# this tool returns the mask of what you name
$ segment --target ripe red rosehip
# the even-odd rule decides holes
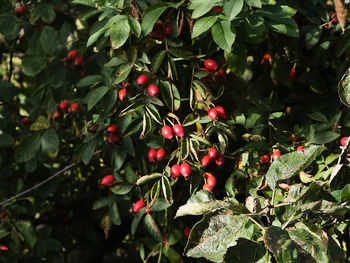
[[[133,211],[134,213],[138,213],[142,208],[146,206],[146,202],[145,204],[144,200],[141,200],[137,201],[137,202],[133,204]]]
[[[15,11],[16,15],[19,16],[24,16],[26,12],[26,6],[20,6],[16,8]]]
[[[62,116],[62,115],[59,111],[55,111],[53,114],[53,120],[57,120],[61,118]]]
[[[172,166],[170,170],[171,176],[171,177],[175,179],[179,177],[181,173],[180,172],[180,165],[176,164]]]
[[[272,155],[272,159],[275,160],[282,155],[280,151],[276,150],[277,151],[274,151]]]
[[[60,101],[58,108],[59,106],[59,109],[63,112],[68,111],[66,110],[70,107],[70,103],[67,101],[62,101],[61,103]]]
[[[158,87],[156,85],[152,84],[149,85],[147,91],[148,89],[148,94],[151,96],[156,97],[158,95],[159,91]]]
[[[171,127],[167,125],[166,125],[162,127],[162,134],[164,138],[168,139],[172,139],[173,135]]]
[[[261,60],[261,65],[264,65],[271,64],[272,61],[271,56],[270,54],[265,54]]]
[[[161,148],[157,150],[156,157],[157,161],[161,161],[165,159],[166,155],[166,153],[165,149]]]
[[[145,210],[145,214],[152,214],[152,212],[150,208],[148,208]]]
[[[118,141],[119,141],[120,137],[120,135],[116,133],[114,134],[109,134],[108,137],[108,142],[110,143],[114,143]]]
[[[126,96],[126,88],[123,88],[119,90],[118,96],[121,102],[122,101],[123,101]]]
[[[219,6],[215,7],[214,11],[215,9],[215,12],[222,12],[223,11],[223,7],[222,6]]]
[[[187,227],[183,230],[183,234],[187,239],[189,237],[191,229]]]
[[[213,176],[209,176],[207,179],[207,184],[212,188],[214,188],[216,184],[216,178]]]
[[[215,121],[219,120],[218,119],[218,113],[216,109],[214,108],[213,108],[209,110],[208,113],[209,118]]]
[[[86,74],[82,71],[80,72],[81,78],[85,78],[86,76]]]
[[[181,175],[185,177],[185,178],[189,176],[191,173],[191,168],[189,164],[185,162],[183,162],[180,167],[180,171]]]
[[[102,186],[107,186],[113,183],[115,179],[113,175],[108,175],[104,177],[103,177],[100,183]]]
[[[26,126],[30,125],[31,121],[28,117],[23,117],[25,118],[20,119],[20,123],[24,126]]]
[[[217,112],[218,117],[224,119],[226,119],[227,118],[226,113],[223,107],[219,106],[215,106],[214,108]]]
[[[184,130],[182,126],[178,124],[175,124],[172,129],[175,135],[176,135],[182,138],[184,135]]]
[[[201,164],[203,167],[206,167],[210,165],[211,163],[211,157],[210,159],[209,155],[206,155],[202,157]]]
[[[211,193],[212,193],[212,189],[208,184],[204,184],[203,186],[203,190],[205,190]]]
[[[75,66],[79,66],[83,65],[84,61],[84,60],[83,56],[79,56],[74,59],[74,64]]]
[[[224,164],[225,162],[224,156],[222,155],[220,155],[215,161],[218,166],[220,166]]]
[[[78,111],[79,111],[80,107],[78,103],[72,103],[70,107],[68,108],[68,112],[74,114]]]
[[[211,148],[210,148],[208,152],[208,156],[211,158],[217,158],[219,154],[218,150],[214,147],[213,147]]]
[[[173,26],[171,24],[167,23],[164,23],[166,24],[162,24],[164,25],[162,26],[164,34],[168,35],[172,34],[173,30]]]
[[[78,54],[77,50],[71,50],[67,55],[67,59],[73,61],[77,58]]]
[[[203,177],[203,178],[207,179],[209,177],[214,175],[210,172],[207,172],[202,175]]]
[[[6,216],[6,212],[4,211],[3,210],[0,214],[0,217],[3,218]]]
[[[270,157],[267,155],[263,155],[262,157],[261,155],[260,162],[262,164],[268,164],[270,161]]]
[[[348,138],[349,137],[343,137],[340,142],[342,146],[346,146],[346,145]]]
[[[140,75],[137,79],[137,84],[141,86],[144,86],[148,84],[149,80],[148,76],[144,74],[142,75]]]
[[[157,158],[157,150],[152,148],[151,148],[148,153],[148,160],[151,162],[155,162]]]
[[[0,250],[3,251],[7,251],[8,249],[8,247],[4,245],[0,245]]]
[[[118,128],[117,124],[110,124],[112,125],[108,126],[107,130],[108,132],[113,134],[117,132]]]
[[[226,75],[226,71],[223,69],[219,69],[218,72],[218,73],[223,79]]]
[[[304,150],[304,146],[298,146],[296,150],[299,151],[300,151]]]
[[[289,72],[289,78],[291,82],[295,82],[297,77],[297,73],[295,68],[292,68]]]
[[[213,70],[213,71],[217,70],[218,66],[217,62],[215,60],[211,59],[206,59],[204,63],[205,68],[207,68],[209,70]]]

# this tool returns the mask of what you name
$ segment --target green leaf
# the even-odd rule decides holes
[[[288,232],[279,227],[275,226],[271,226],[265,232],[263,237],[265,245],[270,251],[274,256],[277,262],[278,263],[293,262],[297,263],[314,262],[312,256],[299,245],[299,244],[292,240]]]
[[[189,4],[188,9],[194,10],[192,14],[192,19],[198,18],[209,12],[215,5],[215,3],[218,1],[210,0],[192,0],[190,6]]]
[[[205,17],[201,18],[194,23],[193,27],[192,38],[198,37],[198,36],[207,31],[214,25],[217,20],[217,17],[213,16],[207,16],[209,17]]]
[[[145,207],[141,209],[136,215],[133,220],[131,224],[131,233],[133,236],[136,232],[138,226],[141,220],[145,213],[146,207]]]
[[[132,32],[138,37],[140,37],[142,29],[140,23],[135,19],[131,17],[128,17],[129,26],[130,26]]]
[[[45,23],[49,23],[53,22],[56,16],[55,12],[53,8],[50,4],[44,3],[38,3],[34,8],[31,13],[32,17],[32,19],[34,22],[38,19],[41,18]]]
[[[35,122],[31,124],[30,129],[32,131],[38,131],[48,129],[51,125],[49,120],[45,117],[41,115],[35,120]]]
[[[18,94],[18,88],[11,83],[9,82],[1,81],[0,84],[0,99],[9,104],[13,103],[13,97]]]
[[[239,238],[250,238],[247,228],[251,223],[246,215],[235,215],[229,210],[217,210],[217,211],[206,214],[201,221],[196,224],[191,231],[188,242],[185,248],[184,252],[186,256],[197,258],[204,257],[209,260],[216,262],[222,262],[228,248],[236,245]]]
[[[349,67],[342,77],[339,83],[338,84],[338,94],[340,99],[342,103],[348,107],[350,107],[350,67]]]
[[[161,211],[166,209],[172,205],[172,203],[167,202],[164,197],[163,199],[162,197],[160,198],[158,198],[158,199],[151,208],[151,210],[157,212],[157,211]]]
[[[17,221],[15,224],[16,227],[21,234],[24,238],[24,241],[28,244],[30,248],[33,248],[35,245],[37,241],[37,237],[35,233],[34,228],[31,222],[27,221]]]
[[[32,159],[36,156],[37,151],[40,149],[41,141],[41,135],[39,134],[34,134],[24,139],[22,143],[18,146],[16,154],[16,158],[18,162],[24,162],[28,161]]]
[[[236,245],[228,249],[224,262],[227,263],[235,263],[239,262],[250,263],[254,263],[258,262],[265,256],[266,252],[266,250],[263,245],[257,242],[250,240],[239,238]]]
[[[122,224],[121,219],[116,202],[115,201],[111,207],[110,206],[109,214],[111,221],[113,224],[118,226]]]
[[[137,180],[136,185],[141,185],[146,183],[157,178],[158,178],[162,177],[162,174],[158,173],[152,173],[154,174],[146,175],[143,176]]]
[[[231,27],[231,23],[226,21],[222,21],[215,23],[213,27],[211,32],[212,32],[213,39],[215,42],[219,47],[227,52],[230,52],[236,36],[236,33],[233,27]]]
[[[111,191],[115,194],[120,195],[124,195],[130,192],[133,187],[133,185],[128,183],[119,183],[115,186],[110,188],[110,192]]]
[[[13,137],[11,135],[4,133],[2,134],[0,134],[0,147],[7,147],[12,145],[13,143]]]
[[[154,25],[165,10],[168,8],[169,4],[167,3],[159,3],[161,4],[156,4],[152,5],[147,9],[145,11],[142,16],[142,25],[141,23],[142,30],[144,33],[144,35],[146,35],[152,31]]]
[[[150,214],[147,214],[144,219],[144,225],[149,234],[156,240],[159,241],[163,241],[163,236],[157,224]]]
[[[23,69],[23,73],[29,76],[33,76],[37,74],[42,71],[45,68],[47,60],[43,57],[35,56],[27,56],[23,59],[22,63]]]
[[[155,75],[159,69],[163,61],[166,54],[166,50],[160,50],[160,51],[156,53],[152,59],[151,66],[152,64],[152,71]]]
[[[261,8],[262,6],[261,0],[245,0],[245,1],[248,5],[252,7]]]
[[[120,20],[114,24],[113,25],[111,28],[110,34],[112,47],[115,49],[119,48],[120,47],[125,43],[129,36],[130,32],[130,26],[127,18]]]
[[[160,90],[164,101],[166,105],[170,110],[172,109],[172,105],[174,106],[174,110],[178,110],[180,108],[181,100],[180,94],[177,88],[174,84],[170,84],[170,82],[166,81],[162,81],[160,86]],[[172,96],[173,94],[173,98]],[[173,100],[173,104],[172,102]]]
[[[125,161],[127,156],[127,152],[125,150],[121,149],[117,150],[114,150],[112,154],[112,163],[114,171],[118,171],[123,165]]]
[[[327,117],[323,114],[319,112],[314,112],[310,114],[306,114],[308,117],[314,120],[322,122],[326,122],[326,123],[328,122]]]
[[[326,149],[324,146],[319,146],[313,145],[305,149],[302,152],[298,151],[286,154],[279,157],[272,163],[266,175],[266,179],[268,184],[271,189],[275,188],[278,181],[280,180],[287,179],[297,174],[309,166],[316,158],[319,155]]]
[[[96,6],[94,2],[95,1],[89,0],[73,0],[72,3],[75,4],[79,4],[84,5],[95,8]]]
[[[55,158],[58,154],[59,150],[59,139],[57,134],[55,130],[53,129],[48,129],[50,130],[45,131],[41,138],[41,147],[43,152],[51,158]]]
[[[325,200],[319,200],[317,201],[308,203],[303,205],[298,208],[300,212],[306,212],[314,214],[314,215],[319,214],[323,214],[338,218],[339,220],[343,220],[347,217],[346,216],[350,211],[350,209],[343,205],[339,205],[334,202],[332,202]]]
[[[88,110],[91,110],[105,95],[109,90],[109,87],[105,86],[100,86],[102,87],[95,88],[91,90],[88,94],[86,99],[88,106]]]
[[[21,28],[20,25],[20,21],[14,14],[6,13],[8,14],[4,13],[0,15],[0,33],[4,35],[8,40],[12,40],[16,38]]]
[[[181,255],[174,249],[169,246],[165,246],[163,249],[163,251],[164,255],[168,258],[171,263],[183,262]]]
[[[339,137],[341,135],[337,133],[332,131],[320,131],[322,132],[317,132],[311,137],[309,141],[310,143],[319,144],[325,144],[333,141]]]
[[[92,157],[94,150],[96,146],[97,140],[94,138],[88,142],[83,144],[80,150],[80,155],[81,159],[86,166],[90,161]]]
[[[233,46],[232,51],[230,52],[225,52],[225,57],[228,64],[230,68],[235,74],[239,76],[243,76],[247,66],[247,50],[245,46],[236,42]]]
[[[322,28],[320,26],[316,26],[306,25],[308,26],[304,26],[303,29],[305,36],[305,47],[306,45],[307,49],[310,49],[316,45],[319,41],[321,37],[322,32]]]
[[[228,20],[228,21],[232,21],[241,11],[243,7],[243,0],[230,0],[224,4],[223,11]]]
[[[55,49],[56,49],[59,44],[58,38],[58,34],[57,32],[53,27],[49,26],[45,26],[41,32],[39,40],[41,44],[42,48],[45,52],[46,54],[51,55],[52,55]]]
[[[107,197],[103,197],[96,200],[95,201],[93,204],[92,209],[95,210],[102,208],[106,206],[110,206],[114,201],[114,196],[109,196]]]
[[[102,80],[102,76],[100,75],[89,75],[82,79],[77,83],[77,87],[79,88],[88,86],[97,84],[98,83]]]

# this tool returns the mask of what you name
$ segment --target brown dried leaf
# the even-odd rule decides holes
[[[348,16],[348,11],[344,4],[342,0],[334,0],[335,8],[336,14],[337,12],[337,17],[341,26],[343,33],[345,30],[345,28],[347,24]]]

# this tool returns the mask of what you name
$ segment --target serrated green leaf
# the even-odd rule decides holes
[[[22,143],[18,146],[16,154],[16,158],[18,162],[25,162],[30,160],[35,157],[37,152],[40,148],[41,143],[41,135],[39,134],[34,134],[24,139]]]
[[[231,52],[231,49],[234,42],[235,41],[236,33],[233,27],[231,27],[231,23],[226,21],[222,21],[215,23],[213,27],[212,28],[212,33],[213,39],[215,42],[219,47],[227,52]]]
[[[140,23],[135,19],[131,17],[129,17],[128,20],[131,30],[137,37],[140,37],[142,29]]]
[[[23,73],[29,76],[33,76],[39,73],[45,68],[47,60],[43,57],[37,56],[27,56],[23,59],[22,63],[23,69]]]
[[[232,21],[241,11],[243,7],[244,2],[242,1],[244,0],[230,0],[224,4],[223,11],[228,20],[228,21]]]
[[[80,155],[81,159],[86,166],[90,161],[92,157],[94,150],[96,146],[97,140],[94,138],[92,139],[86,143],[83,144],[80,150]]]
[[[187,8],[193,10],[192,17],[192,19],[198,18],[209,12],[215,5],[215,3],[218,1],[210,0],[192,0],[190,5]]]
[[[198,36],[207,31],[214,25],[217,20],[217,17],[213,16],[207,16],[209,17],[205,17],[201,18],[194,23],[193,27],[192,38],[198,37]]]
[[[127,18],[124,18],[115,23],[111,28],[110,35],[112,47],[116,49],[119,48],[124,45],[124,44],[128,38],[130,33],[130,26]]]
[[[86,99],[87,101],[88,106],[88,110],[91,110],[105,95],[109,90],[109,87],[105,86],[100,86],[102,87],[95,88],[89,92]]]
[[[163,61],[166,54],[166,50],[160,50],[160,51],[156,53],[152,59],[151,66],[152,64],[152,71],[155,75],[159,69]]]
[[[159,3],[161,4],[156,4],[151,6],[147,9],[145,11],[143,14],[142,19],[142,25],[141,23],[142,30],[144,33],[144,35],[146,35],[152,31],[154,25],[165,10],[168,8],[169,4],[170,3]]]
[[[119,183],[115,186],[110,188],[110,192],[111,191],[115,194],[120,195],[124,195],[130,192],[133,187],[133,185],[128,183]]]
[[[19,221],[15,223],[15,225],[19,232],[23,235],[24,239],[24,241],[28,244],[30,248],[33,248],[35,245],[37,241],[37,237],[35,233],[34,228],[31,222],[27,221]]]
[[[42,48],[45,52],[46,54],[51,55],[52,55],[54,51],[57,47],[59,43],[58,38],[58,33],[53,27],[49,26],[45,26],[41,32],[39,40],[41,44]]]
[[[57,134],[55,130],[54,129],[50,129],[46,131],[45,131],[42,136],[41,139],[41,147],[43,152],[51,158],[55,158],[58,155],[59,151],[59,139]]]

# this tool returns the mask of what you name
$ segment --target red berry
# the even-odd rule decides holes
[[[280,151],[276,150],[277,151],[274,151],[272,155],[272,159],[275,160],[282,155]]]
[[[160,41],[163,41],[165,37],[163,33],[161,32],[160,32],[156,35],[156,39]]]
[[[86,74],[82,71],[81,70],[80,74],[82,78],[85,78],[86,76]]]
[[[187,227],[183,230],[183,234],[187,239],[189,237],[191,229]]]
[[[165,159],[166,155],[166,153],[165,149],[161,148],[162,149],[158,149],[156,155],[156,157],[157,161],[161,161]]]
[[[20,123],[24,126],[26,126],[30,125],[31,121],[29,118],[25,117],[25,118],[20,119]]]
[[[151,162],[155,162],[157,158],[157,150],[152,148],[151,148],[148,153],[148,160]]]
[[[113,134],[117,132],[118,128],[117,124],[110,124],[112,125],[108,126],[107,130],[108,132]]]
[[[267,155],[263,155],[262,157],[261,155],[260,162],[262,164],[268,164],[270,161],[270,157]]]
[[[304,146],[298,146],[296,150],[299,151],[300,151],[304,150]]]
[[[218,73],[223,79],[226,75],[226,71],[223,69],[219,69],[218,72]]]
[[[210,159],[209,155],[205,155],[205,157],[204,155],[201,161],[201,165],[204,167],[206,167],[210,165],[211,163],[211,157]]]
[[[63,112],[68,111],[66,110],[70,107],[70,103],[67,101],[63,101],[61,102],[60,102],[59,106],[58,106],[61,111]]]
[[[208,113],[209,118],[215,121],[219,120],[218,119],[218,113],[216,109],[214,108],[213,108],[209,110]]]
[[[74,114],[80,109],[80,107],[78,103],[72,103],[70,107],[68,108],[68,112]]]
[[[182,163],[180,167],[180,171],[181,175],[182,175],[186,178],[187,177],[191,174],[191,168],[189,164],[185,162],[183,163]]]
[[[289,72],[289,78],[291,82],[295,82],[295,81],[297,77],[297,73],[295,68],[292,68]]]
[[[348,138],[349,137],[343,137],[340,142],[342,146],[346,146],[346,145]]]
[[[151,83],[148,87],[148,94],[151,96],[156,97],[158,95],[159,91],[158,87],[156,85],[152,84]]]
[[[225,162],[224,156],[222,155],[220,155],[215,161],[218,166],[220,166],[224,164]]]
[[[84,61],[84,60],[83,56],[79,56],[74,59],[74,64],[75,66],[79,66],[83,65]]]
[[[141,86],[144,86],[148,84],[149,80],[148,76],[144,74],[142,75],[140,75],[137,79],[137,84]]]
[[[121,102],[122,101],[123,101],[126,96],[126,89],[125,88],[121,88],[123,89],[119,90],[118,96]]]
[[[8,249],[8,247],[4,245],[0,245],[0,250],[3,251],[7,251]]]
[[[57,120],[61,118],[62,116],[62,115],[59,111],[55,111],[53,114],[52,118],[54,119],[52,120]]]
[[[265,54],[261,60],[261,65],[267,64],[271,64],[271,55],[269,54]]]
[[[0,215],[2,218],[6,216],[6,212],[4,211],[3,210],[0,214]]]
[[[120,137],[118,134],[110,134],[108,137],[108,142],[110,143],[114,143],[118,141],[119,141]]]
[[[102,186],[107,186],[113,183],[115,179],[113,175],[108,175],[104,177],[103,177],[100,183]]]
[[[20,6],[16,8],[15,11],[16,15],[19,16],[24,16],[26,12],[26,6]]]
[[[207,179],[209,177],[214,175],[210,172],[207,172],[202,175],[203,177],[203,178]]]
[[[226,113],[223,107],[219,106],[215,106],[214,108],[217,112],[218,117],[224,119],[226,119],[227,118]]]
[[[146,206],[146,202],[145,204],[144,200],[141,200],[137,201],[137,202],[133,204],[133,212],[138,213],[142,208]]]
[[[213,70],[213,71],[217,70],[218,66],[217,62],[215,60],[211,59],[206,59],[204,63],[205,68],[207,68],[209,70]]]
[[[162,127],[162,134],[164,138],[168,139],[172,139],[173,135],[171,127],[167,125],[166,125]]]
[[[207,179],[207,184],[212,188],[214,188],[216,184],[216,178],[213,176],[209,176]]]
[[[73,61],[77,58],[78,54],[77,50],[72,50],[68,53],[67,58],[68,59],[70,60]]]
[[[162,26],[164,34],[168,35],[172,34],[173,30],[173,26],[171,24],[167,23],[166,24],[162,24],[164,25]]]
[[[175,124],[172,129],[175,135],[176,135],[182,138],[184,135],[184,130],[182,126],[178,124]]]
[[[222,12],[223,11],[223,7],[222,6],[219,6],[215,7],[214,11],[215,9],[215,12]]]
[[[171,177],[175,179],[179,177],[181,173],[180,172],[180,165],[176,164],[172,166],[170,170],[171,176]]]
[[[213,147],[211,148],[210,148],[208,152],[208,156],[211,158],[217,158],[219,154],[218,150],[214,147]]]
[[[204,184],[203,186],[203,190],[205,190],[211,193],[212,193],[212,189],[208,184]]]
[[[145,210],[145,214],[152,214],[152,212],[150,208],[148,208]]]

